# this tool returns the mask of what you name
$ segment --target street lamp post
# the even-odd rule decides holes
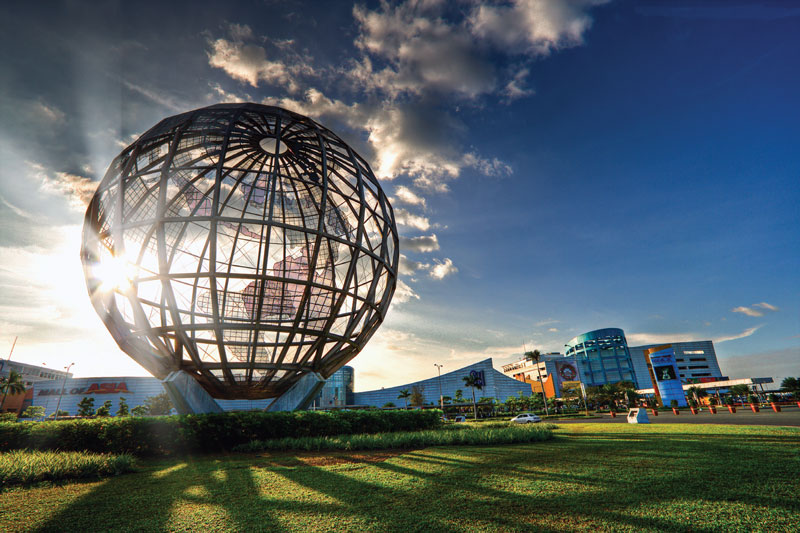
[[[441,380],[441,369],[443,365],[437,364],[435,362],[434,366],[436,366],[438,371],[438,380],[440,391],[440,407],[444,414],[443,402],[443,398]]]
[[[63,380],[62,387],[57,404],[57,407],[54,414],[54,420],[57,420],[58,415],[63,394],[67,378],[68,378],[70,368],[76,363],[72,362],[69,366],[65,367],[66,373]]]

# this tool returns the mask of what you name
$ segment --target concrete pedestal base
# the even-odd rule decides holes
[[[269,411],[290,411],[306,409],[320,391],[326,380],[314,371],[305,375],[296,383],[282,395],[274,400],[266,410]]]
[[[189,414],[216,413],[224,411],[219,405],[203,387],[194,379],[190,375],[183,371],[172,371],[162,382],[163,386],[172,402],[179,414]]]

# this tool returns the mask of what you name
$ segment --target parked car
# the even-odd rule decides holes
[[[465,416],[458,415],[460,416],[456,416],[453,420],[458,423],[459,422],[466,422],[466,420]]]
[[[537,423],[543,420],[537,415],[530,413],[522,413],[511,419],[512,422],[521,424],[528,423]]]

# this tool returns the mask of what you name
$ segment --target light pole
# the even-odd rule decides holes
[[[69,366],[65,367],[66,373],[63,380],[62,387],[57,404],[57,407],[54,414],[54,420],[57,420],[58,415],[63,394],[67,378],[68,378],[70,368],[76,363],[72,362]]]
[[[441,380],[441,368],[444,366],[439,364],[434,363],[434,366],[436,366],[438,371],[438,380],[440,391],[440,407],[444,414],[443,402],[443,398]]]

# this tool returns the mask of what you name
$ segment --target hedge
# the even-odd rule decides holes
[[[324,412],[303,411],[289,412],[237,412],[145,418],[127,417],[35,422],[0,422],[0,451],[19,449],[82,451],[105,453],[128,453],[143,456],[229,451],[235,446],[257,440],[266,440],[283,438],[320,437],[350,434],[414,431],[439,427],[441,412],[437,410],[413,410],[371,411],[359,410]]]

